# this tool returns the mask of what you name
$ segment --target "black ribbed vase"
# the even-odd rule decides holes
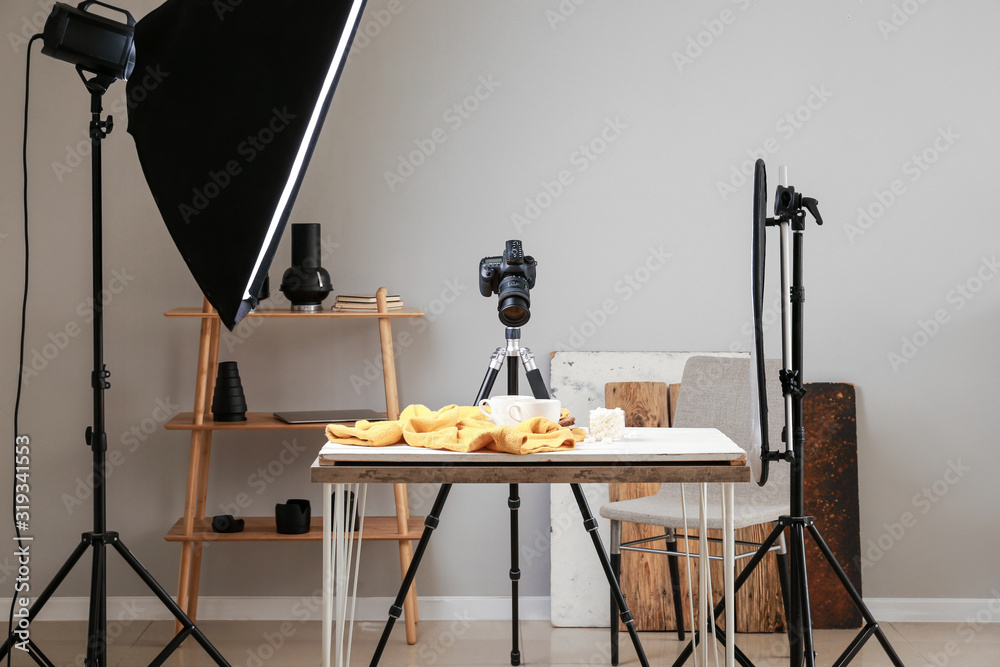
[[[215,389],[213,397],[212,410],[215,422],[235,422],[246,421],[247,406],[236,361],[219,362]]]

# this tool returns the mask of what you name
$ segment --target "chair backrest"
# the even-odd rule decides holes
[[[717,428],[752,456],[750,449],[751,392],[750,387],[750,358],[700,356],[690,358],[685,366],[672,424],[675,428]],[[778,360],[765,360],[765,369],[767,381],[769,439],[772,449],[782,449],[781,435],[784,424],[784,401],[781,391],[779,375],[782,363]],[[788,464],[777,462],[770,465],[770,480],[763,488],[751,483],[760,494],[787,501],[789,482]]]

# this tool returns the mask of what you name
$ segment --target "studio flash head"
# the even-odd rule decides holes
[[[493,294],[498,294],[498,315],[501,322],[508,327],[520,327],[527,323],[530,317],[530,296],[529,291],[535,284],[537,262],[530,256],[524,256],[521,240],[508,240],[502,256],[486,257],[481,260],[479,270],[479,287],[482,295],[487,298]]]

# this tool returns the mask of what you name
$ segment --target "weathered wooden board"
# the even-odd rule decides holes
[[[659,555],[624,551],[622,555],[622,590],[633,609],[636,629],[640,631],[658,631],[672,626],[674,621],[666,558]],[[669,427],[668,387],[664,382],[613,382],[605,384],[605,408],[622,408],[625,413],[626,427]],[[609,484],[609,497],[611,501],[629,500],[656,494],[661,484],[639,483]],[[648,538],[663,534],[663,529],[653,526],[629,523],[622,525],[622,542]],[[664,546],[661,542],[649,546],[656,548]],[[643,601],[639,605],[632,601]]]
[[[816,516],[816,525],[857,589],[861,594],[859,485],[858,474],[855,386],[847,383],[808,383],[804,402],[804,424],[806,431],[806,458],[805,499],[806,513]],[[807,561],[814,627],[828,629],[859,628],[864,620],[813,542],[807,539]]]

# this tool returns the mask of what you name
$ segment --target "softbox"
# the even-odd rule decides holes
[[[365,4],[365,0],[266,0],[244,1],[169,0],[138,22],[135,29],[136,67],[128,84],[129,132],[134,138],[142,170],[167,228],[201,290],[230,331],[255,305],[311,156]]]

